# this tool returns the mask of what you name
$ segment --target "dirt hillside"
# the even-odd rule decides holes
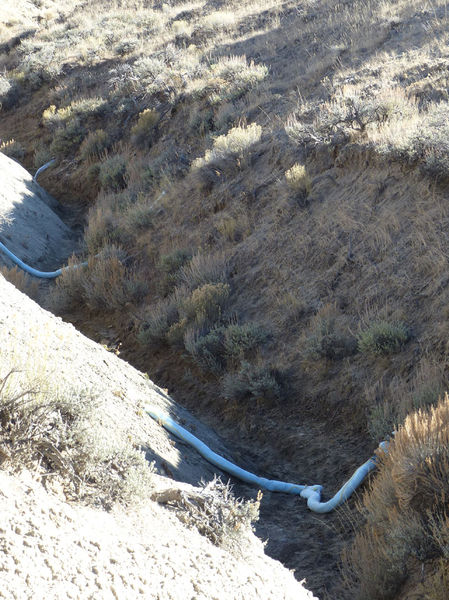
[[[445,600],[449,574],[445,460],[438,454],[444,446],[425,440],[432,423],[448,422],[446,412],[429,413],[449,387],[448,305],[449,191],[449,16],[446,0],[281,0],[66,0],[7,0],[0,16],[0,151],[33,171],[53,157],[57,160],[39,182],[72,213],[80,237],[75,261],[88,262],[86,269],[66,270],[56,282],[41,288],[40,301],[89,337],[112,349],[166,390],[194,416],[217,431],[240,463],[267,477],[323,484],[328,498],[381,441],[407,421],[418,436],[399,448],[397,461],[417,466],[397,478],[394,464],[387,463],[340,512],[317,518],[297,499],[265,494],[260,505],[262,518],[254,525],[269,555],[306,577],[315,594],[338,600],[395,600],[416,593],[416,579],[424,578],[427,600]],[[52,438],[34,451],[49,463],[64,466],[69,489],[88,498],[90,482],[98,486],[99,504],[109,505],[114,495],[106,464],[114,464],[118,496],[126,496],[128,465],[140,463],[135,450],[122,448],[118,466],[109,447],[100,462],[89,460],[88,441],[71,407],[59,407],[40,417]],[[57,441],[73,420],[83,451]],[[39,295],[35,285],[15,271],[4,276],[31,295]],[[424,481],[430,491],[423,504],[411,492]],[[256,491],[238,485],[238,493],[257,503]],[[28,422],[25,418],[12,423],[16,438]]]

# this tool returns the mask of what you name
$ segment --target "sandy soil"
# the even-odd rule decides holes
[[[17,478],[0,471],[0,510],[3,518],[0,527],[0,599],[104,599],[131,600],[137,598],[165,600],[310,599],[314,598],[280,564],[265,557],[260,543],[244,556],[236,557],[213,545],[196,531],[186,529],[172,513],[152,502],[131,512],[118,508],[109,513],[83,506],[68,504],[49,492],[27,471]]]

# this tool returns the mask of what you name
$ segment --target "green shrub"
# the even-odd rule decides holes
[[[384,320],[380,320],[374,322],[365,329],[360,332],[357,337],[358,341],[358,348],[360,352],[368,354],[379,355],[386,355],[400,351],[403,346],[411,337],[410,331],[404,323],[399,321],[391,322]]]
[[[198,323],[203,323],[209,320],[213,322],[218,320],[222,315],[230,294],[230,285],[222,283],[207,283],[200,287],[195,289],[188,298],[184,301],[180,307],[180,312],[190,321],[195,321]]]
[[[129,207],[123,218],[125,225],[131,233],[144,231],[150,228],[153,223],[155,212],[154,208],[149,204],[141,201]]]
[[[207,371],[217,374],[222,373],[225,367],[224,327],[216,327],[205,333],[203,333],[195,328],[190,328],[186,333],[184,339],[185,348],[198,366]]]
[[[224,329],[224,338],[223,343],[225,353],[228,359],[234,361],[239,359],[246,358],[257,350],[258,348],[269,340],[271,336],[262,326],[254,323],[247,323],[242,325],[236,324],[232,324]]]
[[[264,65],[257,65],[252,62],[248,63],[245,56],[231,56],[220,58],[216,64],[212,64],[208,76],[195,80],[188,89],[193,95],[202,97],[207,96],[210,104],[217,105],[222,102],[235,100],[241,97],[251,89],[255,87],[268,76],[268,68]]]
[[[173,290],[179,278],[179,271],[192,257],[191,253],[185,249],[178,249],[169,254],[161,256],[158,264],[158,268],[161,272],[160,290],[163,294],[167,294]]]
[[[265,365],[260,366],[256,366],[244,361],[241,366],[240,370],[236,373],[229,373],[223,378],[222,383],[223,394],[226,399],[234,401],[238,403],[249,402],[258,404],[268,401],[275,401],[281,399],[281,386],[279,381],[280,375],[278,371]]]
[[[53,154],[65,156],[75,152],[83,140],[86,133],[84,127],[80,124],[79,120],[75,118],[67,123],[67,125],[56,130],[50,148],[51,153]]]
[[[168,274],[173,274],[179,271],[182,266],[192,258],[191,252],[185,249],[177,249],[169,254],[163,255],[160,258],[158,266],[161,271]]]
[[[110,147],[110,142],[108,134],[102,129],[97,129],[97,130],[88,134],[81,145],[80,152],[81,157],[85,160],[98,160],[102,154]]]
[[[143,346],[150,347],[157,347],[167,343],[167,334],[171,326],[178,321],[178,313],[175,301],[169,299],[162,301],[157,304],[146,309],[145,314],[138,336],[138,340]]]
[[[117,154],[103,161],[100,166],[99,180],[103,188],[107,190],[118,191],[126,187],[126,176],[127,174],[126,161],[123,155]]]
[[[152,109],[147,109],[142,112],[139,115],[137,123],[131,128],[131,141],[141,147],[149,147],[153,140],[153,132],[157,124],[160,117],[159,113]]]

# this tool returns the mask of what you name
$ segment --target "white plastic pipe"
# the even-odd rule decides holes
[[[243,469],[214,452],[204,443],[168,416],[155,407],[147,405],[144,410],[166,429],[197,450],[207,461],[233,476],[241,480],[267,490],[298,495],[306,499],[308,508],[314,512],[323,513],[330,512],[347,500],[350,496],[366,477],[376,466],[377,459],[375,455],[357,469],[353,475],[329,501],[321,502],[322,485],[314,485],[310,486],[266,479]],[[388,446],[388,442],[382,442],[379,447],[386,453]]]
[[[55,160],[53,157],[52,159],[43,165],[38,169],[33,177],[33,181],[36,182],[37,182],[37,178],[39,174],[45,170],[55,162]]]
[[[47,272],[38,270],[30,266],[25,263],[9,250],[4,244],[0,242],[0,250],[5,254],[18,266],[28,273],[36,277],[50,279],[60,276],[65,269],[71,268],[75,269],[86,265],[89,263],[85,262],[79,264],[68,267],[64,267],[53,271]]]

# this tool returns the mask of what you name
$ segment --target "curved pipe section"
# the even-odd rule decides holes
[[[158,409],[151,406],[145,406],[145,411],[166,429],[197,450],[207,461],[240,480],[270,491],[299,495],[307,500],[307,505],[310,510],[319,513],[328,513],[346,501],[367,476],[376,466],[377,460],[375,455],[357,469],[353,475],[329,501],[321,502],[322,485],[301,485],[263,478],[241,468],[214,452],[205,444],[188,431]],[[382,442],[379,447],[386,453],[388,446],[387,442]]]
[[[38,175],[49,167],[54,163],[56,159],[52,158],[54,159],[52,159],[43,165],[38,169],[33,177],[33,182],[37,182],[37,179]]]
[[[88,265],[88,263],[84,262],[77,265],[73,265],[72,267],[66,267],[58,269],[54,271],[47,272],[38,270],[31,267],[25,263],[10,251],[4,244],[0,242],[0,250],[14,262],[18,266],[31,275],[41,278],[50,279],[55,278],[61,275],[63,271],[68,268],[77,268]]]

